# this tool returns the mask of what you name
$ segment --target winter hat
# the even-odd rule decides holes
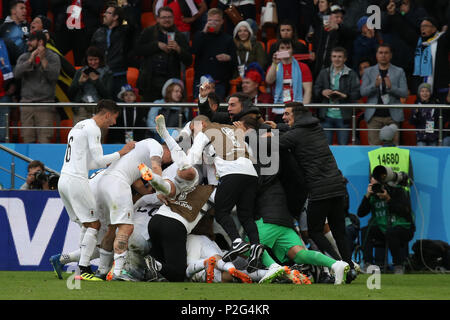
[[[364,16],[360,18],[357,23],[357,27],[359,32],[361,32],[362,28],[367,22],[368,18],[367,16]]]
[[[164,98],[166,95],[167,88],[172,84],[179,84],[183,91],[184,90],[184,86],[183,82],[179,79],[175,78],[170,78],[172,79],[168,79],[164,84],[162,88],[162,97]]]
[[[235,38],[237,34],[239,29],[243,26],[248,30],[250,34],[249,38],[251,38],[253,35],[253,31],[250,25],[247,21],[240,21],[235,27],[233,33],[233,38]]]
[[[138,90],[137,89],[132,87],[131,85],[127,84],[123,86],[122,86],[120,91],[117,96],[119,100],[124,100],[123,97],[124,93],[127,92],[131,91],[132,92],[136,95],[137,98],[138,94]]]
[[[430,84],[428,83],[421,83],[418,87],[417,93],[417,97],[421,96],[420,95],[420,92],[422,88],[426,88],[427,89],[432,93],[432,88]]]
[[[381,141],[389,142],[392,141],[398,129],[397,125],[393,124],[392,124],[382,127],[379,133],[379,137]]]
[[[201,76],[199,85],[197,86],[199,87],[203,85],[203,84],[207,82],[210,83],[215,83],[215,81],[212,77],[211,75],[207,74],[202,76]]]

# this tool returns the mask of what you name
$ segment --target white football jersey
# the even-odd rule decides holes
[[[163,148],[156,140],[149,138],[150,139],[141,140],[135,144],[135,148],[125,155],[118,161],[113,162],[108,168],[105,173],[106,174],[114,175],[119,177],[131,185],[142,176],[138,168],[139,164],[143,163],[151,168],[151,157],[156,156],[162,158],[163,152]]]
[[[94,119],[87,119],[77,123],[70,131],[68,135],[68,141],[64,159],[64,163],[61,172],[63,175],[64,173],[88,179],[89,170],[102,168],[121,157],[118,152],[107,155],[103,155],[103,151],[101,143],[101,131]]]

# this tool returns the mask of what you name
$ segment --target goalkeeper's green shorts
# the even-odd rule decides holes
[[[302,240],[295,230],[287,227],[269,223],[264,223],[262,218],[256,221],[258,229],[260,243],[270,248],[278,260],[283,263],[288,261],[287,254],[290,248],[297,245],[304,246],[304,244]]]

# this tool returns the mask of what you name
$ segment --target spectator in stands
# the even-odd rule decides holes
[[[71,84],[76,71],[74,66],[65,58],[57,48],[53,40],[50,35],[51,25],[51,20],[45,16],[41,15],[37,15],[33,20],[30,25],[30,32],[39,31],[43,31],[47,37],[47,41],[46,48],[52,51],[57,54],[60,60],[61,66],[60,72],[56,88],[56,98],[58,102],[70,102],[68,95],[69,88]],[[62,108],[58,107],[56,108],[61,119],[67,119],[72,118],[73,115],[71,107],[66,107]]]
[[[356,38],[353,43],[352,58],[352,68],[357,71],[358,67],[358,63],[364,58],[375,60],[377,46],[383,42],[381,34],[377,29],[372,28],[368,28],[367,23],[368,17],[363,15],[358,21],[357,26],[359,34]]]
[[[317,0],[296,1],[286,0],[275,0],[277,11],[278,21],[292,21],[295,25],[295,29],[297,30],[299,38],[305,39],[308,32],[311,28],[314,13],[315,15],[316,9],[314,4]]]
[[[16,87],[14,83],[13,65],[15,65],[17,59],[20,54],[18,49],[15,45],[11,40],[5,39],[0,38],[0,62],[1,60],[0,69],[0,102],[3,103],[12,102]],[[11,109],[8,107],[0,107],[0,127],[5,126],[6,124],[6,114],[10,112]],[[5,142],[6,134],[6,129],[0,129],[0,142]]]
[[[17,79],[21,79],[21,98],[20,102],[30,103],[35,102],[55,102],[55,89],[61,65],[58,56],[50,50],[46,49],[47,36],[41,31],[37,31],[30,34],[28,41],[28,52],[21,55],[18,60],[14,71],[14,75]],[[38,126],[51,127],[54,125],[55,117],[55,110],[50,107],[20,107],[20,115],[22,126],[27,127],[40,127]],[[27,129],[23,128],[21,131],[23,136],[24,143],[35,143],[36,141],[40,143],[50,143],[53,133],[53,129]]]
[[[87,49],[84,66],[76,71],[76,72],[69,90],[69,97],[72,102],[85,103],[95,103],[102,99],[110,99],[112,95],[113,79],[112,73],[108,66],[105,65],[105,57],[102,49],[92,46]],[[81,106],[77,108],[74,108],[74,124],[80,121],[91,117],[94,112],[94,107],[87,107]]]
[[[50,190],[48,180],[43,179],[39,177],[44,177],[40,174],[45,173],[45,164],[38,160],[33,160],[28,164],[27,171],[28,171],[26,180],[20,188],[20,190]]]
[[[131,23],[133,24],[132,28],[136,31],[134,32],[140,33],[142,30],[141,22],[142,8],[142,1],[140,0],[122,0],[117,2],[119,6],[123,8],[127,13],[128,19],[129,17],[130,22],[127,21],[128,24]]]
[[[360,80],[362,80],[363,75],[365,70],[372,65],[372,61],[371,59],[367,57],[364,57],[360,59],[358,63],[358,71]]]
[[[172,8],[174,15],[174,23],[176,27],[181,33],[185,35],[187,41],[189,42],[192,28],[193,24],[200,19],[200,18],[208,9],[207,5],[204,0],[158,0],[153,2],[154,9],[153,12],[158,12],[159,8],[166,6]]]
[[[361,17],[367,14],[367,9],[370,5],[374,4],[374,0],[344,0],[339,2],[343,5],[346,12],[345,19],[343,23],[346,28],[353,29],[353,32],[360,32],[357,27],[357,23],[360,18]]]
[[[251,63],[246,69],[242,82],[242,92],[248,95],[252,100],[253,104],[262,103],[273,103],[273,98],[271,94],[261,91],[260,88],[264,81],[264,73],[260,65],[256,63]]]
[[[198,100],[198,105],[200,112],[200,114],[205,114],[201,112],[202,108],[204,108],[204,110],[209,110],[210,106],[208,102],[208,96],[211,92],[215,94],[215,81],[212,77],[211,75],[207,74],[201,76],[199,86],[198,84],[199,89]],[[220,102],[220,97],[219,99],[219,104]]]
[[[356,103],[359,98],[359,88],[360,90],[359,78],[356,72],[345,65],[347,54],[345,48],[339,47],[334,47],[331,53],[331,66],[327,68],[322,69],[314,85],[314,94],[319,102],[329,104]],[[334,107],[332,108],[319,108],[318,113],[322,127],[330,129],[335,128],[350,128],[350,121],[352,114],[352,109],[348,108],[343,109]],[[339,145],[348,145],[349,131],[345,130],[336,131]],[[325,130],[329,144],[333,144],[333,130]]]
[[[425,17],[420,25],[420,36],[417,43],[414,61],[414,71],[413,75],[417,77],[418,83],[426,82],[431,84],[433,93],[440,103],[445,103],[449,89],[450,79],[450,62],[448,56],[450,49],[450,31],[439,32],[438,24],[434,18],[430,17]]]
[[[389,33],[391,37],[390,43],[392,44],[396,59],[393,63],[404,69],[406,75],[408,80],[410,79],[413,72],[415,48],[420,31],[420,24],[423,18],[427,16],[427,12],[420,6],[416,5],[414,0],[402,0],[399,7],[394,0],[391,0],[386,9],[387,13],[387,18],[386,22],[383,26],[383,32]]]
[[[244,78],[245,69],[252,63],[255,62],[261,66],[265,66],[267,58],[264,49],[260,43],[256,39],[253,35],[252,29],[250,25],[247,21],[241,21],[235,26],[233,34],[234,42],[237,50],[236,55],[238,66],[238,73],[234,76]]]
[[[162,98],[161,94],[164,83],[170,78],[180,78],[180,62],[187,66],[192,63],[192,56],[189,50],[189,45],[184,36],[177,29],[174,24],[174,17],[173,10],[168,7],[161,7],[158,11],[156,19],[157,23],[156,25],[145,28],[140,35],[136,45],[136,54],[144,58],[139,69],[138,86],[139,91],[145,102],[151,102]]]
[[[145,129],[133,129],[133,127],[146,127],[146,121],[145,123],[146,116],[144,108],[136,107],[124,106],[117,117],[116,124],[117,127],[128,127],[128,129],[113,129],[109,131],[108,138],[108,143],[115,143],[120,144],[127,143],[130,141],[139,141],[145,138]],[[117,97],[120,102],[131,103],[136,103],[139,96],[138,90],[127,83],[121,89]]]
[[[291,39],[293,46],[293,54],[309,54],[309,50],[305,42],[299,40],[295,26],[292,22],[288,21],[283,21],[278,24],[277,30],[277,40],[286,39]],[[273,53],[277,51],[277,46],[275,42],[269,49],[268,59],[267,63],[271,63],[273,57]]]
[[[321,69],[330,65],[330,56],[332,48],[337,46],[341,46],[345,48],[349,47],[350,42],[353,41],[353,37],[357,36],[353,33],[351,29],[347,29],[343,24],[345,11],[341,7],[337,5],[330,6],[330,12],[329,19],[325,19],[322,27],[319,27],[314,30],[314,34],[312,39],[314,62],[313,75],[314,79],[317,77]]]
[[[307,65],[300,62],[293,58],[292,39],[281,39],[277,44],[277,53],[273,55],[272,64],[269,68],[266,75],[266,83],[269,85],[274,85],[274,103],[302,102],[305,104],[310,104],[312,97],[312,75]],[[284,108],[273,108],[272,112],[276,114],[275,119],[276,122],[282,122],[280,119],[284,112]],[[278,58],[281,51],[284,57]]]
[[[24,1],[18,0],[13,0],[10,4],[10,15],[6,17],[5,21],[3,23],[0,27],[0,37],[4,39],[8,39],[14,42],[14,43],[18,48],[21,54],[27,52],[27,44],[23,37],[29,33],[29,27],[28,23],[26,19],[27,11]]]
[[[166,81],[162,89],[162,96],[165,98],[156,100],[155,99],[154,103],[159,103],[163,105],[160,107],[152,107],[148,113],[147,120],[147,127],[156,128],[156,124],[155,119],[159,114],[163,114],[165,119],[166,125],[168,127],[179,127],[179,115],[181,112],[182,118],[182,125],[188,120],[189,116],[189,110],[184,107],[164,107],[163,104],[168,103],[179,103],[183,101],[184,93],[184,85],[181,79],[173,78]],[[162,141],[154,129],[150,129],[150,132],[153,133],[153,138]]]
[[[73,50],[74,62],[76,66],[82,66],[86,51],[89,46],[93,34],[101,25],[101,13],[104,7],[104,1],[88,0],[83,0],[61,1],[56,0],[52,2],[51,9],[53,13],[55,23],[54,27],[55,37],[55,42],[57,47],[64,56],[70,51]]]
[[[222,101],[229,92],[229,83],[236,69],[236,48],[232,37],[221,30],[224,22],[223,17],[223,11],[217,8],[213,8],[208,11],[207,22],[203,30],[196,33],[194,37],[192,48],[192,52],[195,56],[195,60],[194,69],[195,73],[194,78],[194,96],[197,96],[198,88],[197,86],[200,81],[200,77],[205,74],[210,74],[215,80],[215,91]]]
[[[450,2],[445,0],[430,1],[424,0],[418,0],[416,1],[420,3],[429,14],[431,16],[436,18],[438,24],[445,26],[446,24],[448,27],[448,24],[450,20]]]
[[[367,104],[380,104],[387,105],[400,103],[400,98],[406,98],[408,95],[408,91],[405,73],[402,69],[391,64],[392,54],[391,47],[387,44],[381,44],[376,51],[376,56],[377,64],[366,69],[363,76],[360,90],[361,96],[368,96]],[[366,108],[365,113],[365,119],[369,129],[380,129],[384,126],[394,123],[399,127],[400,122],[404,121],[404,116],[403,109],[391,108]],[[369,145],[377,145],[381,144],[377,130],[368,130]],[[397,132],[394,139],[395,144],[399,145],[399,133]]]
[[[225,9],[231,5],[235,6],[239,12],[243,20],[250,19],[256,21],[256,9],[255,0],[219,0],[217,6],[220,10],[225,11]],[[225,13],[225,31],[230,34],[234,33],[233,32],[234,24],[230,18]]]
[[[439,126],[439,110],[434,108],[414,108],[411,114],[410,123],[416,126],[417,129],[426,130],[424,131],[416,131],[417,142],[417,146],[437,146],[438,142],[438,134],[437,129]],[[435,104],[436,102],[432,95],[432,89],[430,84],[426,83],[422,83],[418,88],[417,97],[415,104]]]
[[[101,48],[105,53],[106,64],[113,74],[113,82],[112,95],[115,100],[122,87],[127,84],[127,74],[129,55],[134,46],[136,29],[134,28],[135,24],[131,19],[133,19],[133,15],[125,10],[131,10],[131,7],[122,8],[113,2],[108,4],[103,16],[103,26],[96,30],[91,39],[91,46],[95,46]],[[123,24],[126,18],[127,23]]]

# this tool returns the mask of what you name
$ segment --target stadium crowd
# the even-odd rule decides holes
[[[11,109],[10,121],[23,125],[16,141],[28,143],[68,142],[64,165],[58,188],[71,219],[81,224],[80,249],[52,256],[51,263],[60,278],[63,264],[78,262],[82,280],[123,280],[228,282],[270,282],[281,279],[298,284],[319,283],[349,283],[355,279],[359,266],[351,260],[352,254],[347,237],[348,199],[345,183],[328,145],[349,143],[349,131],[350,125],[351,109],[338,107],[343,103],[380,104],[384,108],[357,108],[358,126],[370,130],[359,136],[359,144],[382,145],[378,130],[392,125],[396,128],[417,128],[412,144],[425,146],[438,144],[439,109],[418,108],[413,110],[388,107],[398,103],[450,104],[449,31],[450,5],[445,1],[382,0],[376,1],[341,0],[275,1],[279,23],[260,24],[262,0],[231,1],[241,14],[235,22],[228,13],[228,1],[185,0],[127,1],[108,2],[83,0],[42,2],[13,0],[2,5],[4,20],[0,28],[2,102],[40,103],[39,107],[29,105]],[[258,129],[280,131],[277,160],[280,171],[266,173],[269,166],[255,151],[261,145],[271,145],[271,135],[255,135]],[[87,181],[88,170],[73,163],[72,152],[92,160],[89,170],[113,164]],[[365,11],[373,3],[381,8],[380,28],[373,28],[373,17]],[[126,144],[122,150],[103,156],[100,142]],[[364,215],[370,211],[375,195],[370,186],[359,214]],[[392,129],[392,145],[411,144],[399,130]],[[385,189],[378,198],[385,208],[398,190]],[[156,103],[153,107],[118,107],[112,100],[129,103],[144,102]],[[44,105],[54,101],[78,103],[74,108],[60,107],[55,110]],[[403,243],[395,243],[396,261],[401,268]],[[74,129],[56,134],[50,127],[65,123]],[[205,155],[211,157],[214,167],[195,167]],[[95,275],[90,268],[90,260],[100,256],[100,267]],[[164,106],[183,102],[198,102],[197,108]],[[285,104],[285,108],[257,108],[258,103]],[[305,108],[310,103],[332,104],[332,108]],[[176,141],[170,135],[171,127],[183,127]],[[180,145],[191,138],[193,143],[187,155]],[[232,150],[223,150],[219,141],[231,141]],[[247,147],[238,131],[257,144]],[[443,144],[450,145],[450,134],[444,131]],[[209,129],[221,132],[220,140],[209,134]],[[225,241],[220,246],[213,235],[221,234]],[[443,113],[446,127],[450,118],[446,108]],[[301,219],[302,224],[297,231],[292,222]],[[97,110],[83,103],[97,103]],[[90,200],[80,206],[79,197]],[[227,102],[227,110],[220,108],[221,102]],[[2,122],[8,109],[2,108]]]
[[[0,88],[1,102],[76,102],[80,106],[51,108],[44,105],[0,109],[0,126],[5,126],[5,113],[10,112],[10,124],[24,127],[10,132],[10,142],[65,143],[68,130],[30,129],[26,127],[71,126],[92,116],[93,109],[82,104],[108,98],[120,102],[147,102],[161,104],[151,108],[139,107],[123,108],[116,126],[127,129],[103,129],[103,143],[123,143],[133,138],[158,137],[151,127],[155,115],[164,114],[170,128],[182,125],[200,113],[198,108],[164,108],[165,103],[190,102],[204,103],[209,97],[219,103],[232,93],[241,91],[251,96],[254,103],[287,103],[291,102],[340,104],[347,103],[395,104],[399,103],[450,104],[449,81],[449,32],[450,6],[448,1],[394,0],[340,0],[276,1],[277,23],[262,23],[261,8],[267,1],[257,0],[231,1],[241,15],[233,21],[228,13],[228,1],[219,0],[149,1],[132,0],[104,1],[83,0],[69,1],[5,1],[1,2],[0,48],[2,81]],[[401,129],[417,128],[417,132],[398,132],[395,144],[412,145],[436,145],[439,109],[356,108],[357,127],[370,130],[358,132],[357,144],[381,144],[376,129],[394,123]],[[326,130],[330,144],[349,144],[350,130],[332,130],[350,127],[351,109],[334,107],[311,109]],[[282,108],[261,109],[264,119],[282,123]],[[377,5],[381,10],[375,21],[367,9],[371,5]],[[450,134],[444,130],[443,145],[450,145]],[[448,112],[443,110],[444,124],[448,128]],[[5,130],[0,130],[0,142],[5,140]],[[207,91],[199,88],[208,81]],[[379,26],[371,27],[379,19]]]

